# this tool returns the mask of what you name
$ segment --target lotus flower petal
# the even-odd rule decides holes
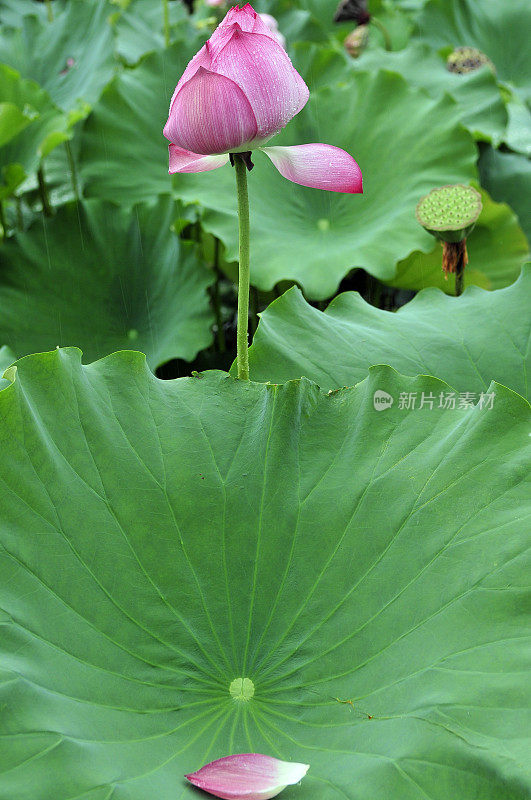
[[[225,165],[229,159],[228,154],[209,156],[195,153],[176,146],[177,145],[169,144],[169,173],[195,173],[213,170]]]
[[[209,45],[211,57],[216,58],[233,36],[236,31],[242,32],[241,27],[236,23],[229,26],[219,26],[214,32],[212,36],[207,43]]]
[[[174,91],[170,105],[170,113],[175,98],[182,85],[188,81],[197,71],[201,66],[208,70],[211,65],[211,59],[209,42],[207,42],[189,62]]]
[[[249,3],[244,6],[241,8],[235,7],[231,8],[216,30],[211,38],[211,41],[219,37],[222,29],[226,28],[230,29],[235,23],[243,32],[263,34],[275,40],[274,32],[278,29],[278,25],[274,17],[268,14],[257,14]]]
[[[279,43],[285,50],[286,44],[286,40],[282,33],[278,30],[278,23],[275,17],[266,13],[260,13],[256,16],[265,24],[266,29],[269,31],[269,35]],[[255,29],[255,32],[265,33],[262,29],[259,31]]]
[[[309,96],[308,88],[294,67],[279,40],[281,36],[275,28],[275,19],[266,15],[265,21],[247,4],[242,8],[232,7],[207,42],[188,64],[175,89],[170,106],[169,117],[164,129],[164,136],[177,147],[197,154],[214,155],[225,152],[251,150],[259,147],[285,126],[305,105]]]
[[[200,67],[195,73],[178,91],[172,105],[169,117],[164,129],[164,136],[171,142],[179,147],[197,154],[212,155],[228,152],[239,148],[245,143],[255,139],[257,132],[257,123],[250,104],[241,88],[231,79]]]
[[[267,800],[274,797],[288,785],[297,783],[306,775],[309,765],[293,762],[285,762],[269,756],[260,754],[241,754],[221,758],[206,765],[196,772],[185,776],[192,784],[209,793],[224,800]]]
[[[256,119],[258,130],[258,138],[265,138],[272,135],[285,126],[305,105],[309,96],[309,90],[301,77],[293,67],[288,55],[275,39],[262,34],[244,32],[235,24],[231,37],[221,50],[212,56],[212,70],[231,79],[242,89],[252,108]]]
[[[266,147],[262,148],[282,175],[289,180],[300,185],[331,191],[350,193],[362,193],[362,173],[356,161],[346,151],[331,145],[315,143],[285,147],[281,146]]]
[[[256,15],[265,25],[269,30],[269,31],[274,32],[278,31],[278,22],[275,17],[269,14],[265,13],[260,13]]]
[[[230,27],[236,24],[244,31],[249,32],[253,32],[255,29],[257,14],[249,3],[240,8],[237,6],[231,8],[223,19],[211,38],[214,39],[216,35],[218,35],[220,30],[226,27]]]

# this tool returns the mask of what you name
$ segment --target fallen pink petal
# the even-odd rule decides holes
[[[249,753],[224,757],[207,764],[197,771],[185,776],[193,785],[214,796],[226,800],[268,800],[279,794],[286,786],[298,783],[306,774],[310,765],[294,762],[287,762],[262,754]]]

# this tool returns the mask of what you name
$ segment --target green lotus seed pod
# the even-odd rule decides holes
[[[448,56],[446,66],[449,71],[459,74],[466,74],[477,70],[486,64],[494,74],[496,71],[494,65],[490,59],[486,55],[476,48],[472,47],[458,47]]]
[[[472,230],[482,209],[481,196],[474,188],[460,184],[448,185],[434,189],[420,200],[416,208],[416,217],[419,223],[431,234],[441,241],[452,243],[461,241],[467,237]]]

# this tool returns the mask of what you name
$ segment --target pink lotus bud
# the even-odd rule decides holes
[[[226,2],[226,0],[205,0],[205,4],[210,7],[218,7],[224,5]]]
[[[196,772],[185,776],[193,785],[217,797],[227,800],[267,800],[274,797],[288,785],[298,783],[307,772],[309,765],[292,762],[285,762],[266,755],[250,753],[225,757],[209,763]]]
[[[260,18],[270,30],[274,37],[282,46],[284,49],[286,46],[286,40],[282,33],[279,31],[278,24],[277,20],[272,15],[265,13],[259,13],[258,15]]]
[[[241,9],[237,7],[231,8],[210,39],[188,65],[177,86],[171,102],[169,117],[163,133],[177,147],[200,154],[207,155],[250,150],[257,147],[283,128],[305,105],[309,96],[308,88],[293,66],[287,54],[272,32],[248,3]]]
[[[247,4],[242,8],[232,7],[211,37],[188,64],[176,87],[171,101],[169,115],[163,133],[169,141],[170,174],[178,172],[201,172],[216,169],[227,163],[230,153],[263,149],[283,176],[298,184],[337,192],[363,193],[361,169],[352,157],[343,150],[328,144],[309,144],[286,147],[265,148],[261,146],[283,128],[304,107],[309,97],[309,90],[280,43],[276,20],[268,14],[265,21]]]

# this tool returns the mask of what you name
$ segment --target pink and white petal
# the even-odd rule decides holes
[[[240,8],[237,6],[232,7],[221,22],[217,30],[221,28],[230,26],[237,23],[242,30],[248,32],[252,32],[253,31],[257,14],[249,3]]]
[[[266,147],[262,148],[278,170],[284,177],[293,182],[301,185],[331,191],[349,193],[363,193],[361,169],[352,156],[340,148],[326,144],[314,143],[284,147],[280,146]]]
[[[252,33],[259,33],[270,37],[271,38],[276,39],[276,35],[278,31],[278,22],[272,15],[264,13],[257,14]]]
[[[188,64],[178,82],[173,94],[170,104],[170,112],[174,100],[178,92],[184,83],[186,83],[197,71],[201,66],[208,70],[211,65],[211,60],[209,42],[207,42],[194,56]]]
[[[182,87],[175,98],[164,131],[164,136],[171,142],[179,147],[197,154],[212,155],[229,152],[254,139],[257,132],[257,123],[250,104],[242,90],[235,82],[222,75],[213,73],[201,67]]]
[[[267,13],[257,13],[257,20],[255,24],[254,32],[262,32],[256,28],[260,26],[260,22],[263,22],[269,31],[278,31],[278,23],[275,17]]]
[[[210,45],[213,57],[223,48],[230,39],[235,29],[246,32],[252,32],[254,27],[257,15],[249,4],[248,4],[241,9],[237,7],[232,7],[221,22],[217,27],[208,41]]]
[[[178,147],[173,144],[169,144],[169,174],[182,173],[194,173],[210,171],[216,169],[225,165],[229,159],[228,154],[223,154],[211,156],[198,154]]]
[[[194,773],[185,776],[192,784],[211,794],[224,800],[268,800],[274,797],[288,785],[296,784],[306,775],[309,765],[282,761],[269,756],[251,753],[225,757],[212,762]]]
[[[207,43],[210,49],[210,53],[213,61],[232,38],[233,34],[237,30],[241,32],[242,29],[238,23],[225,26],[219,26],[214,32],[212,36]],[[212,71],[216,71],[214,67],[211,66]]]
[[[282,129],[305,105],[309,96],[309,90],[301,77],[295,69],[283,47],[275,40],[265,35],[243,32],[235,25],[231,39],[212,59],[212,70],[231,79],[240,86],[249,101],[256,118],[259,138],[265,138]]]

